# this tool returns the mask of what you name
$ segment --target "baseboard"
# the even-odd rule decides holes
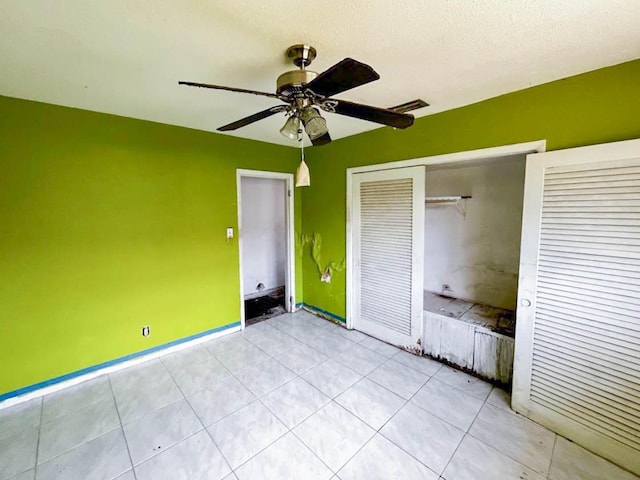
[[[239,321],[228,325],[222,326],[147,349],[79,370],[5,393],[0,395],[0,410],[36,398],[44,396],[102,375],[115,372],[143,362],[199,344],[240,330],[241,326]]]
[[[346,319],[333,313],[320,308],[316,306],[305,303],[303,303],[302,308],[306,309],[312,313],[327,317],[338,322],[346,325]]]

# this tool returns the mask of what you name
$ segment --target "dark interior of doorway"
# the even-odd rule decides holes
[[[286,312],[285,305],[285,288],[281,287],[269,294],[254,298],[244,300],[245,308],[245,327],[276,316]]]

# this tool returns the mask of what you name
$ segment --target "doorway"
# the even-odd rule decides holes
[[[292,174],[245,170],[237,170],[238,205],[238,232],[240,264],[241,320],[242,328],[285,312],[292,312],[295,306],[294,289],[293,214],[293,193],[292,188],[293,178]]]

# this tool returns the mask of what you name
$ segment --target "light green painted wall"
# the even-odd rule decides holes
[[[237,228],[236,191],[236,168],[294,172],[299,158],[295,149],[114,116],[0,97],[0,366],[0,394],[151,347],[240,320],[238,242],[225,242],[225,227]],[[296,231],[300,231],[301,196],[296,197]],[[300,260],[297,271],[298,302],[303,297]],[[152,335],[145,339],[139,331],[144,324],[150,324]]]
[[[340,261],[345,255],[345,242],[346,168],[351,167],[545,139],[550,150],[631,139],[640,137],[640,59],[494,98],[472,105],[418,119],[412,127],[406,130],[394,130],[387,127],[336,141],[324,147],[310,149],[308,155],[312,184],[303,193],[303,229],[305,233],[320,232],[323,240],[323,258]],[[345,313],[345,271],[336,273],[331,284],[321,283],[309,256],[305,254],[303,267],[305,302],[344,317]]]

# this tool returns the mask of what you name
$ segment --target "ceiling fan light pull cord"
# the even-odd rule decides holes
[[[298,140],[300,144],[301,150],[301,161],[303,162],[305,161],[304,148],[304,144],[303,140],[302,129],[298,129]]]
[[[301,162],[296,172],[295,186],[297,187],[310,186],[310,176],[308,167],[305,162],[304,151],[304,145],[302,133],[302,129],[298,129],[298,141],[300,142],[301,150]]]

